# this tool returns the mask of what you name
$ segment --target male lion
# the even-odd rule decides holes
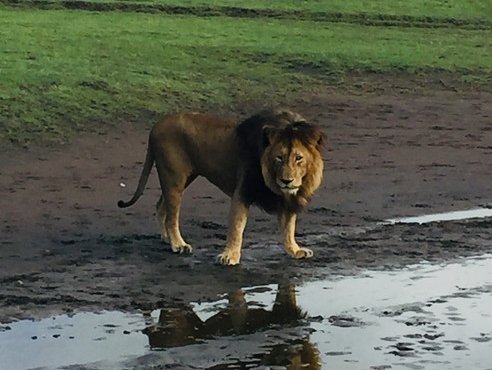
[[[322,146],[324,135],[320,129],[297,114],[286,110],[268,110],[257,114],[236,125],[233,121],[199,113],[184,113],[169,115],[153,127],[150,133],[146,158],[138,186],[131,200],[118,202],[118,207],[128,207],[135,203],[142,194],[150,172],[155,161],[162,192],[156,207],[162,238],[169,241],[174,253],[192,252],[192,248],[182,237],[179,228],[179,214],[182,195],[186,187],[198,176],[203,176],[232,198],[225,251],[218,256],[218,262],[225,265],[236,265],[240,262],[242,239],[250,205],[255,204],[269,213],[276,214],[280,223],[285,250],[294,258],[309,258],[314,254],[310,249],[299,246],[295,239],[295,229],[296,215],[309,201],[314,192],[321,184],[323,173],[323,162],[320,151]]]

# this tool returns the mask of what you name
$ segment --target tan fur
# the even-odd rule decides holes
[[[243,233],[247,221],[249,205],[242,193],[249,180],[245,178],[247,171],[240,148],[242,143],[234,121],[198,113],[182,113],[167,116],[162,122],[155,125],[150,134],[146,160],[136,192],[129,202],[119,201],[119,207],[127,207],[135,203],[142,194],[154,161],[156,166],[162,191],[162,195],[155,207],[161,231],[162,239],[169,242],[173,251],[177,253],[189,253],[193,248],[181,237],[179,225],[179,215],[182,195],[186,187],[198,176],[203,176],[232,198],[229,219],[229,225],[225,250],[218,257],[218,261],[225,265],[235,265],[240,262]],[[269,140],[260,157],[261,173],[266,186],[281,205],[276,210],[282,231],[284,245],[288,254],[296,258],[307,258],[313,255],[313,251],[298,246],[294,237],[295,232],[296,212],[287,206],[294,201],[302,207],[308,203],[315,190],[320,186],[323,172],[323,163],[320,152],[322,133],[315,128],[306,141],[306,134],[300,139],[286,139],[282,126],[304,121],[303,117],[288,111],[269,111],[263,119],[268,122],[277,120],[282,125],[263,129]]]

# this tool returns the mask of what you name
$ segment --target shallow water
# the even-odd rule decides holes
[[[53,368],[78,364],[90,364],[94,369],[129,368],[147,368],[151,366],[178,364],[186,368],[241,369],[270,366],[292,369],[401,369],[492,369],[492,254],[441,265],[423,263],[395,271],[368,271],[358,276],[334,276],[328,280],[309,282],[296,286],[288,282],[264,286],[243,288],[222,296],[214,302],[188,304],[156,310],[147,315],[116,312],[80,313],[71,316],[63,315],[37,321],[22,321],[0,326],[0,363],[5,370],[41,367]]]
[[[53,368],[75,364],[81,364],[105,360],[109,357],[113,360],[128,356],[137,356],[144,355],[146,351],[147,338],[140,332],[145,325],[145,320],[141,314],[133,314],[104,311],[100,313],[79,313],[72,315],[60,315],[41,320],[32,321],[27,320],[6,324],[0,326],[0,369],[8,370],[27,369],[39,367],[48,367]]]
[[[456,211],[424,215],[412,217],[400,218],[384,220],[386,224],[409,223],[415,223],[420,224],[433,222],[452,221],[470,219],[477,218],[481,218],[492,217],[492,209],[488,208],[478,208],[474,209],[460,211]]]
[[[325,319],[319,323],[310,324],[316,331],[309,337],[325,355],[323,359],[328,368],[339,369],[364,369],[370,366],[388,366],[415,369],[489,369],[492,365],[492,320],[490,309],[492,305],[492,257],[489,255],[443,266],[425,265],[413,266],[397,272],[370,272],[364,277],[343,279],[333,282],[316,282],[308,284],[299,292],[298,303],[312,315],[320,315],[325,318],[333,315],[331,327]],[[338,356],[331,356],[326,353],[344,353]],[[313,296],[319,297],[316,301],[311,300]],[[320,294],[324,289],[328,293]]]

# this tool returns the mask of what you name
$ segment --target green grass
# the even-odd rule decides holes
[[[81,130],[114,123],[118,117],[135,117],[142,113],[151,113],[182,109],[213,109],[219,107],[230,107],[245,100],[273,102],[301,93],[354,70],[392,73],[399,71],[426,73],[441,70],[474,76],[473,80],[492,76],[492,31],[484,31],[414,28],[401,29],[289,20],[245,19],[222,17],[203,18],[191,16],[173,16],[133,13],[54,10],[50,11],[0,8],[0,132],[4,139],[23,144],[33,141],[62,141]]]

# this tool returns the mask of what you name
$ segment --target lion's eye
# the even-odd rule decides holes
[[[300,161],[304,158],[300,155],[296,155],[295,159],[296,161]]]
[[[283,159],[282,156],[278,156],[274,159],[278,162],[282,162]]]

